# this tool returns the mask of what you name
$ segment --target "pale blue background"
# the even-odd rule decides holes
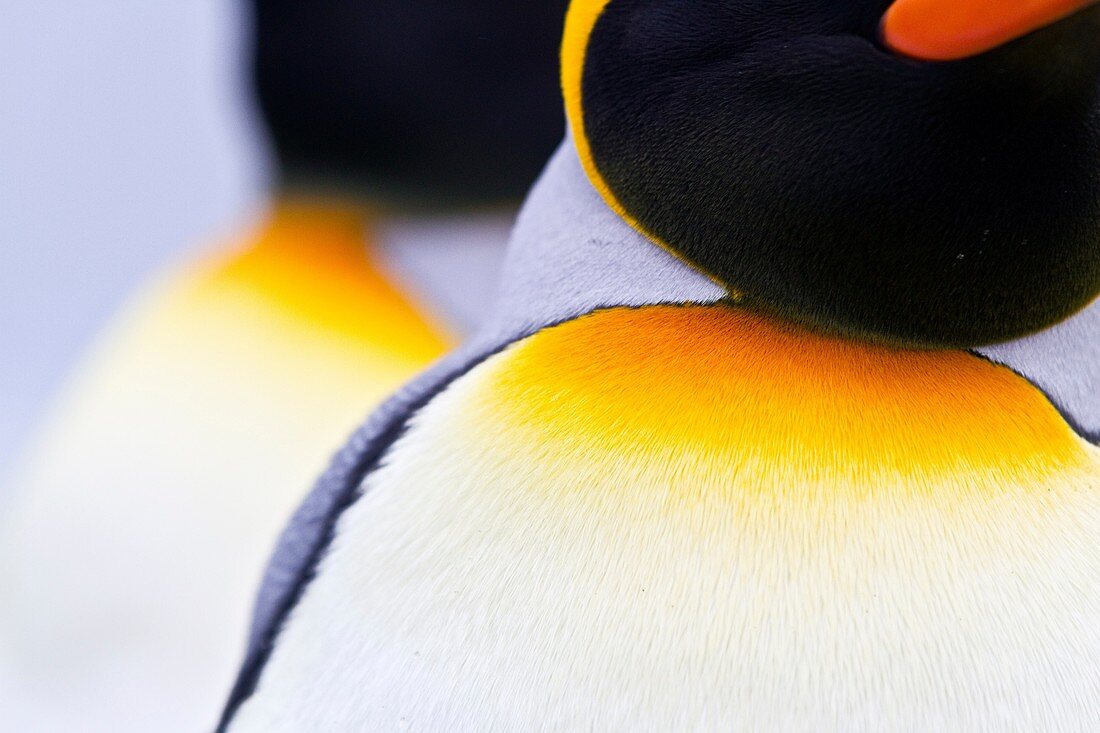
[[[188,247],[200,247],[248,218],[261,199],[265,156],[247,94],[244,71],[247,17],[233,0],[158,1],[154,0],[0,0],[0,477],[6,472],[40,412],[95,332],[142,279]]]

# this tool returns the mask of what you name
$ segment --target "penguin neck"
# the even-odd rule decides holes
[[[348,266],[361,267],[367,263],[368,253],[363,244],[373,217],[369,210],[350,201],[281,191],[274,199],[259,228],[249,241],[242,257],[289,259],[302,262],[342,262]]]
[[[255,254],[294,256],[303,261],[311,259],[338,259],[377,270],[419,308],[450,333],[461,337],[470,333],[488,311],[515,212],[506,208],[440,213],[425,211],[410,212],[393,210],[365,196],[336,187],[325,188],[284,186],[276,192],[269,212],[249,248]]]
[[[502,336],[518,336],[604,308],[669,304],[713,304],[730,298],[730,292],[685,262],[645,238],[611,210],[587,179],[571,139],[567,137],[543,172],[520,213],[509,248],[494,314],[479,336],[482,343],[500,342]],[[1060,325],[1015,341],[974,350],[974,354],[1012,369],[1038,387],[1080,433],[1095,442],[1100,433],[1100,300]]]
[[[364,243],[366,218],[360,209],[313,198],[276,198],[261,222],[242,237],[189,264],[176,292],[190,304],[196,298],[216,314],[239,314],[247,320],[228,323],[259,323],[264,332],[285,326],[325,353],[322,342],[353,349],[361,345],[373,354],[396,348],[393,353],[426,361],[453,343],[450,334],[422,314],[386,276]]]
[[[586,177],[570,136],[566,137],[536,182],[518,216],[503,266],[494,313],[482,332],[483,339],[492,340],[492,334],[526,334],[603,308],[688,303],[711,304],[728,297],[728,291],[700,272],[645,238],[610,209]]]

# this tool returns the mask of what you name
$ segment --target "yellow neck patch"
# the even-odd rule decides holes
[[[625,457],[662,451],[703,456],[709,465],[767,475],[805,486],[841,480],[869,487],[886,477],[921,486],[942,473],[973,475],[977,483],[995,488],[999,477],[1038,478],[1087,458],[1088,448],[1038,389],[1011,371],[965,352],[904,350],[813,334],[740,310],[724,307],[664,307],[606,310],[543,332],[517,346],[509,368],[496,376],[496,389],[510,421],[564,440],[575,435]]]
[[[367,238],[368,230],[365,214],[350,207],[284,200],[243,249],[216,263],[203,285],[209,292],[223,295],[235,293],[259,297],[277,306],[281,312],[314,330],[365,343],[393,345],[409,356],[427,362],[453,343],[449,335],[430,323],[387,278],[371,259]]]

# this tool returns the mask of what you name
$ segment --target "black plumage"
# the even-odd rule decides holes
[[[929,63],[899,57],[880,46],[876,29],[889,3],[882,0],[611,0],[591,33],[582,78],[584,122],[596,165],[620,203],[650,233],[766,310],[815,327],[915,345],[971,346],[1008,339],[1049,326],[1087,304],[1100,287],[1100,5],[985,54],[959,62]]]
[[[256,41],[254,67],[260,106],[271,133],[283,175],[299,186],[334,181],[366,191],[374,199],[401,206],[449,207],[520,199],[565,132],[557,78],[557,51],[566,5],[565,0],[513,3],[496,0],[363,0],[255,0]]]

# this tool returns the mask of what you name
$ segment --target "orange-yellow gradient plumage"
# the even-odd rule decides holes
[[[905,350],[819,335],[741,310],[711,307],[655,307],[607,312],[551,329],[516,348],[510,368],[497,377],[500,399],[516,406],[509,419],[548,433],[547,439],[574,435],[625,455],[659,445],[664,450],[707,454],[716,465],[752,464],[760,470],[778,470],[790,477],[874,480],[887,475],[927,481],[933,475],[972,473],[978,476],[1047,474],[1082,458],[1082,442],[1039,390],[1009,370],[965,352]]]
[[[229,297],[253,298],[271,308],[271,315],[279,314],[311,332],[361,344],[368,350],[422,363],[436,357],[451,343],[451,337],[425,318],[378,268],[367,245],[363,216],[357,210],[291,201],[279,207],[254,240],[241,250],[207,261],[210,271],[199,279],[193,295],[196,299]]]
[[[1087,621],[1100,613],[1100,454],[1072,431],[1040,393],[1015,373],[966,353],[901,351],[812,335],[721,305],[606,309],[539,332],[478,365],[428,404],[414,419],[340,519],[335,539],[282,632],[254,693],[241,707],[230,733],[289,733],[302,729],[385,730],[396,727],[456,730],[675,730],[1080,729],[1095,718],[1100,630]]]

